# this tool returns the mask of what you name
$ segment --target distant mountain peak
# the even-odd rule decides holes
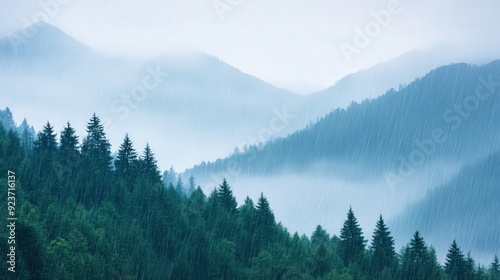
[[[38,21],[29,26],[15,31],[5,37],[0,39],[0,50],[2,50],[2,54],[14,54],[22,56],[27,55],[33,56],[36,52],[42,56],[47,55],[62,55],[68,52],[73,52],[78,50],[89,53],[96,53],[94,50],[70,36],[57,27],[45,21]]]
[[[38,28],[41,30],[56,30],[62,32],[59,28],[54,25],[50,24],[49,22],[43,21],[39,21],[35,22],[27,27],[24,28]]]
[[[25,29],[32,28],[38,28],[40,34],[41,33],[49,34],[54,34],[67,36],[69,36],[65,33],[59,28],[47,22],[41,21],[35,23],[30,26],[25,28]]]
[[[26,27],[17,30],[13,32],[5,38],[10,39],[10,41],[17,40],[23,41],[24,40],[34,39],[38,37],[48,37],[46,36],[55,37],[70,37],[57,27],[47,22],[43,21],[38,21]]]

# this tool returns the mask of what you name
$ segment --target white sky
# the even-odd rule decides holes
[[[360,49],[360,54],[353,54],[349,63],[339,48],[342,42],[352,44],[357,28],[364,29],[373,19],[371,12],[385,11],[392,0],[352,0],[348,1],[330,0],[287,1],[283,0],[268,1],[260,0],[181,0],[144,0],[140,1],[118,0],[99,1],[95,0],[22,0],[14,1],[0,0],[0,36],[4,36],[17,29],[27,26],[39,12],[49,14],[48,21],[72,36],[102,53],[147,56],[153,56],[172,50],[199,50],[216,56],[245,72],[258,77],[277,86],[299,93],[311,93],[331,85],[345,75],[397,56],[409,50],[427,48],[444,43],[466,45],[477,53],[500,49],[500,0],[469,1],[457,0],[422,0],[416,1],[406,0],[396,1],[401,6],[402,12],[392,15],[389,24],[381,29],[371,40],[368,46]],[[233,8],[223,13],[224,19],[220,18],[214,7],[215,2],[233,4]],[[43,3],[53,8],[51,13],[44,12]]]

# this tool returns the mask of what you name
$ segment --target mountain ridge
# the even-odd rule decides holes
[[[161,56],[149,59],[109,57],[98,53],[82,44],[57,28],[47,24],[32,38],[24,42],[18,52],[14,52],[8,36],[0,40],[0,80],[6,93],[1,100],[19,115],[24,115],[31,120],[36,128],[41,128],[48,119],[55,120],[56,127],[62,127],[67,120],[74,123],[78,131],[84,131],[84,125],[77,125],[78,119],[88,118],[80,108],[91,108],[105,120],[112,135],[112,145],[118,146],[127,130],[128,122],[159,123],[161,130],[146,129],[150,133],[158,133],[158,139],[152,141],[151,145],[162,147],[165,139],[169,139],[170,131],[175,131],[180,138],[184,138],[194,146],[193,154],[179,155],[174,158],[200,157],[188,163],[180,161],[174,164],[187,166],[203,158],[213,158],[218,154],[224,153],[251,135],[273,117],[273,110],[296,105],[301,97],[245,73],[221,60],[202,53],[166,53]],[[172,148],[166,148],[158,158],[164,168],[173,164],[166,155],[178,153],[185,144],[186,140],[171,140]],[[142,83],[153,75],[160,76],[159,82],[146,90]],[[224,128],[213,126],[216,122],[233,119]],[[195,133],[208,135],[203,143],[197,143]],[[212,134],[216,131],[228,139],[229,145]],[[136,139],[143,145],[148,141],[147,137],[139,135]],[[55,106],[50,100],[61,101],[65,105]],[[21,36],[24,30],[19,30],[10,35]],[[40,120],[40,115],[46,116],[47,120]],[[235,114],[240,115],[238,119],[233,118]]]
[[[293,133],[286,138],[275,140],[275,142],[286,141],[291,138],[295,138],[297,143],[302,139],[314,138],[315,145],[322,145],[323,151],[315,151],[314,145],[309,145],[308,153],[324,156],[332,153],[325,152],[329,145],[324,141],[336,141],[346,147],[355,143],[363,145],[364,149],[358,149],[357,154],[361,151],[367,155],[377,150],[376,144],[382,141],[394,141],[403,135],[404,124],[399,125],[401,117],[406,118],[408,123],[412,122],[422,130],[432,122],[432,126],[437,127],[446,126],[457,121],[445,119],[444,113],[456,103],[462,103],[474,90],[475,83],[479,83],[482,76],[488,77],[488,70],[496,74],[495,78],[500,81],[500,59],[482,66],[473,66],[463,63],[440,67],[430,72],[422,78],[416,80],[400,91],[390,90],[384,95],[375,100],[356,103],[345,109],[338,109],[328,114],[311,126],[315,129],[315,134],[310,133],[310,127]],[[389,153],[393,158],[402,152],[398,150],[410,151],[414,144],[411,140],[417,137],[426,138],[430,132],[426,134],[414,128],[408,141],[397,144],[395,148],[378,154],[374,158],[386,157]],[[457,86],[448,89],[445,84],[441,84],[439,90],[443,92],[450,91],[439,98],[437,89],[431,89],[438,83],[440,78],[460,80],[470,76],[476,77],[476,82],[468,82],[466,90]],[[380,134],[372,128],[376,120],[382,123],[395,123],[397,131],[391,132],[392,138],[387,138],[387,133]],[[299,155],[302,149],[292,148],[281,154],[288,159],[284,162],[291,162],[293,158],[300,157],[302,162],[307,161],[308,155],[303,154]],[[277,150],[280,144],[271,143],[262,147],[257,151],[253,148],[257,155],[251,156],[255,159],[259,153],[270,152],[271,146]],[[367,144],[363,144],[361,140],[355,139],[354,135],[363,135],[370,132],[379,142],[371,142],[361,136]],[[384,102],[391,102],[394,113],[382,113],[385,117],[377,113],[378,109],[384,107]],[[331,128],[326,135],[319,133],[332,125],[336,126],[337,131],[350,133],[341,135],[335,138]],[[436,111],[433,115],[434,119],[420,118],[430,106]],[[271,163],[262,159],[268,168],[275,167],[276,162]],[[405,108],[407,99],[411,99],[412,108]],[[347,154],[340,148],[338,156]],[[434,91],[429,93],[422,87],[426,87]],[[347,137],[355,142],[341,140]],[[359,118],[353,117],[354,112],[359,115]],[[246,166],[243,162],[241,169],[245,170]],[[222,160],[231,161],[230,157]],[[481,104],[487,107],[492,104]],[[261,170],[268,169],[262,166]],[[461,134],[467,133],[462,130]],[[476,114],[485,113],[481,111]]]
[[[484,257],[479,260],[484,263],[496,253],[499,248],[493,245],[498,245],[498,234],[500,227],[496,223],[491,223],[498,215],[496,202],[500,201],[500,152],[497,151],[487,157],[471,163],[464,166],[458,174],[440,186],[428,191],[423,198],[409,205],[391,222],[398,238],[411,236],[413,227],[418,228],[439,251],[445,252],[447,248],[446,241],[443,237],[444,233],[452,232],[454,238],[465,248],[481,248]]]
[[[375,219],[381,214],[388,220],[396,235],[405,235],[399,240],[406,240],[412,229],[402,226],[396,219],[404,211],[409,211],[407,207],[426,198],[427,193],[461,177],[467,165],[484,160],[491,155],[500,151],[500,125],[497,120],[500,115],[500,59],[487,64],[479,66],[460,63],[440,67],[398,90],[391,90],[376,99],[353,104],[346,109],[337,109],[310,126],[282,138],[278,138],[264,145],[254,145],[239,153],[211,162],[204,162],[184,171],[182,178],[194,176],[201,187],[208,191],[224,178],[232,185],[239,186],[233,191],[240,201],[244,200],[243,194],[255,195],[264,191],[270,199],[287,202],[276,207],[276,216],[294,231],[307,232],[320,223],[333,233],[339,230],[328,226],[343,217],[338,212],[349,206],[369,212],[358,217],[361,225]],[[467,250],[485,253],[485,260],[491,257],[491,252],[481,248],[484,244],[462,236],[461,242]],[[433,240],[446,233],[426,231],[425,236]],[[298,209],[315,209],[307,216]],[[443,257],[447,248],[440,247],[438,253]],[[370,232],[374,229],[364,226],[363,232]],[[479,211],[475,218],[481,218]]]

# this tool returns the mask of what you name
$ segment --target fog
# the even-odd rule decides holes
[[[138,2],[126,1],[47,1],[36,2],[5,2],[0,13],[0,36],[5,36],[18,29],[26,27],[36,19],[44,19],[102,53],[131,56],[155,56],[171,50],[195,50],[215,55],[232,65],[275,85],[303,94],[315,92],[331,85],[346,75],[388,60],[411,50],[428,48],[445,44],[459,45],[461,51],[474,58],[490,54],[499,54],[498,18],[496,12],[500,9],[498,1],[490,0],[479,3],[464,1],[382,1],[361,2],[325,1],[303,2],[275,1],[271,3],[264,1],[236,1],[221,13],[213,7],[216,1],[191,0],[182,2],[150,0]],[[374,33],[366,47],[362,46],[349,63],[340,47],[343,42],[355,46],[356,27],[362,30],[375,20],[373,13],[388,11],[391,6],[398,7],[387,22],[379,23],[380,31]]]
[[[468,1],[343,1],[200,1],[75,1],[3,2],[0,14],[0,109],[10,108],[18,125],[25,119],[39,132],[48,120],[58,133],[68,121],[75,128],[81,142],[86,135],[86,123],[94,112],[101,118],[114,154],[127,133],[140,154],[148,142],[162,171],[172,166],[186,179],[192,174],[207,196],[226,177],[239,204],[248,196],[256,201],[262,192],[268,199],[277,219],[291,232],[310,235],[319,223],[331,234],[337,235],[351,205],[368,241],[381,214],[396,237],[396,249],[406,244],[414,230],[420,229],[436,247],[441,262],[450,241],[455,237],[481,261],[487,262],[498,244],[491,236],[498,232],[493,212],[497,190],[496,166],[500,141],[498,118],[500,111],[500,95],[496,89],[500,73],[500,51],[500,1],[490,0],[475,3]],[[478,225],[487,232],[482,239],[474,231],[473,218],[482,220]],[[455,204],[446,204],[451,197],[471,209],[461,209]],[[419,164],[406,164],[412,154],[421,157]],[[447,135],[443,141],[433,140],[435,130]],[[484,99],[477,97],[478,87],[482,90]],[[483,221],[494,224],[487,229]],[[459,219],[469,214],[467,222]],[[396,175],[394,182],[387,175]]]
[[[451,162],[445,165],[449,168],[438,173],[434,172],[435,164],[420,169],[402,184],[395,186],[388,185],[384,174],[369,179],[358,179],[346,178],[342,172],[331,168],[332,163],[318,165],[299,173],[292,173],[288,172],[271,176],[258,176],[238,175],[226,178],[230,184],[239,203],[242,204],[247,195],[256,202],[261,192],[268,198],[278,220],[292,232],[296,231],[300,234],[311,234],[317,225],[321,225],[331,233],[338,235],[348,210],[351,205],[364,230],[365,238],[370,239],[375,224],[380,214],[388,221],[396,217],[399,212],[412,202],[417,201],[423,197],[427,191],[447,181],[455,175],[459,168]],[[208,182],[199,182],[203,187],[205,193],[210,193],[215,185],[216,178],[211,178]],[[355,169],[360,178],[364,178],[368,170]],[[329,173],[323,171],[330,169]]]

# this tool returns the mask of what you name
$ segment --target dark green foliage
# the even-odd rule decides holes
[[[78,149],[79,141],[75,131],[71,126],[69,122],[66,125],[60,135],[60,145],[59,149],[61,156],[61,158],[64,158],[68,160],[67,157],[71,158],[79,152]]]
[[[499,260],[496,254],[493,261],[491,264],[489,269],[490,273],[491,279],[497,280],[500,279],[500,265]]]
[[[256,214],[257,224],[268,229],[275,226],[275,220],[274,215],[271,209],[268,201],[266,197],[265,198],[262,192],[257,203],[256,207]]]
[[[323,243],[323,244],[327,244],[328,243],[330,239],[329,234],[320,226],[322,225],[318,225],[313,233],[312,232],[311,238],[311,242],[313,246],[317,246]]]
[[[5,156],[6,164],[7,166],[12,167],[19,165],[22,162],[24,154],[24,150],[21,146],[21,144],[19,139],[14,131],[10,130],[10,131],[6,133],[6,140],[2,146],[3,153],[2,156]],[[2,131],[5,132],[5,130]]]
[[[424,274],[427,279],[445,279],[445,277],[444,272],[442,267],[438,261],[437,256],[435,249],[431,246],[428,250],[429,260],[425,268],[426,272]]]
[[[81,163],[81,155],[79,149],[79,141],[75,131],[68,122],[60,134],[60,144],[58,150],[58,161],[54,164],[54,168],[57,178],[60,183],[59,186],[65,185],[67,180],[71,179],[73,171],[78,168]],[[63,189],[59,187],[57,190],[61,195],[65,195],[69,192],[67,189]]]
[[[420,235],[419,231],[416,231],[414,235],[412,240],[410,242],[410,255],[412,262],[412,263],[419,264],[425,264],[428,260],[427,247],[422,236]]]
[[[417,230],[412,239],[408,245],[402,249],[401,258],[401,279],[421,280],[428,279],[441,279],[444,277],[441,265],[438,263],[435,249],[427,246],[423,238]]]
[[[331,255],[332,253],[327,246],[328,246],[326,242],[321,241],[314,249],[313,257],[312,276],[317,277],[323,277],[326,273],[330,271],[331,263]]]
[[[154,184],[161,183],[161,177],[159,169],[158,170],[157,162],[151,149],[148,143],[147,144],[142,155],[139,160],[139,171],[142,177],[149,183]]]
[[[463,266],[464,272],[464,279],[476,279],[475,270],[475,263],[469,252],[467,255],[467,256],[464,261],[464,268]]]
[[[34,144],[36,152],[41,153],[42,153],[46,156],[51,156],[55,153],[57,148],[56,135],[54,132],[54,128],[51,126],[49,122],[47,122],[47,124],[43,127],[43,131],[39,133],[38,134],[37,139]]]
[[[371,249],[372,256],[371,257],[371,268],[372,274],[374,278],[379,279],[384,269],[388,269],[389,271],[394,270],[394,266],[396,261],[396,255],[394,245],[394,240],[390,233],[389,229],[385,224],[381,215],[377,224],[372,238]]]
[[[21,124],[18,129],[18,133],[22,144],[27,150],[31,150],[33,148],[33,144],[35,140],[35,131],[33,127],[28,125],[27,120],[25,119],[24,118]]]
[[[176,184],[176,190],[181,197],[184,197],[186,193],[185,194],[184,188],[184,184],[181,177],[179,177]]]
[[[258,201],[255,207],[255,226],[253,234],[253,245],[257,251],[269,248],[277,236],[277,229],[274,215],[271,209],[268,201],[266,197],[261,193]]]
[[[105,171],[110,168],[111,160],[111,154],[110,150],[111,146],[108,140],[107,140],[103,125],[102,125],[100,120],[95,113],[93,115],[87,124],[87,137],[83,141],[81,151],[83,156],[87,163],[92,165],[101,170]]]
[[[193,193],[196,188],[195,178],[192,176],[190,176],[188,183],[188,189],[187,191],[189,195]]]
[[[248,196],[239,208],[226,179],[206,197],[202,190],[194,187],[194,178],[189,180],[189,192],[180,194],[172,184],[163,186],[153,153],[148,144],[139,160],[127,135],[119,149],[114,171],[109,166],[110,148],[98,118],[94,115],[89,124],[81,153],[78,147],[78,137],[69,123],[62,130],[58,147],[53,129],[48,123],[39,135],[34,149],[24,146],[16,133],[6,131],[0,123],[0,169],[17,172],[16,200],[20,219],[17,225],[16,279],[444,279],[444,271],[439,264],[434,249],[428,247],[417,231],[408,246],[402,250],[400,264],[395,260],[394,243],[389,230],[380,216],[369,251],[365,250],[365,240],[353,212],[350,208],[340,236],[331,237],[323,227],[317,226],[310,239],[306,236],[291,235],[283,225],[277,223],[268,200],[262,193],[255,204]],[[469,254],[465,260],[454,242],[448,255],[446,272],[451,276],[458,259],[465,278],[449,279],[499,279],[499,263],[496,257],[488,270],[475,264]],[[6,231],[0,231],[0,251],[7,252]],[[13,275],[4,268],[0,273],[0,279],[11,279]],[[0,192],[0,200],[7,201],[6,192]],[[0,185],[7,185],[6,177],[0,177]],[[40,165],[41,158],[49,165]]]
[[[77,194],[76,201],[83,203],[86,205],[97,205],[107,198],[108,191],[112,188],[107,184],[109,180],[111,168],[111,161],[112,159],[110,150],[111,146],[107,138],[100,120],[94,113],[87,124],[87,135],[84,139],[81,147],[82,165],[86,167],[86,172],[80,175],[81,177],[91,174],[93,175],[86,177],[81,188],[77,190]]]
[[[450,279],[457,280],[464,279],[465,273],[465,260],[463,255],[455,240],[454,239],[446,256],[446,260],[444,268],[446,273]]]
[[[117,157],[114,163],[116,173],[121,176],[126,177],[124,178],[129,178],[133,175],[137,175],[138,167],[138,161],[137,154],[133,146],[133,144],[128,135],[126,133],[123,143],[119,146]]]
[[[10,130],[14,130],[16,127],[15,121],[14,121],[12,113],[9,107],[5,107],[7,108],[4,110],[0,110],[0,123],[7,131]]]
[[[225,178],[219,188],[213,190],[208,199],[206,216],[207,218],[207,225],[212,234],[218,235],[221,239],[225,239],[235,241],[240,229],[238,226],[237,214],[238,212],[236,200]]]
[[[227,213],[234,214],[237,212],[237,203],[235,197],[234,197],[229,185],[226,180],[225,178],[217,191],[217,196],[218,206]]]
[[[255,230],[256,222],[255,224],[256,216],[256,212],[253,201],[247,196],[243,205],[239,209],[239,222],[241,229],[241,233],[238,240],[239,240],[238,257],[241,260],[249,260],[251,256],[256,256],[257,249],[254,245],[254,240],[253,235]]]
[[[428,264],[430,259],[428,249],[425,243],[423,238],[417,230],[414,235],[412,240],[410,241],[409,246],[405,248],[402,257],[402,261],[403,279],[426,279],[426,270],[425,268]]]
[[[340,233],[340,254],[342,258],[344,265],[347,266],[355,262],[359,262],[362,260],[363,254],[365,247],[365,241],[363,237],[362,231],[353,212],[351,206],[348,212],[346,221],[345,221]]]

